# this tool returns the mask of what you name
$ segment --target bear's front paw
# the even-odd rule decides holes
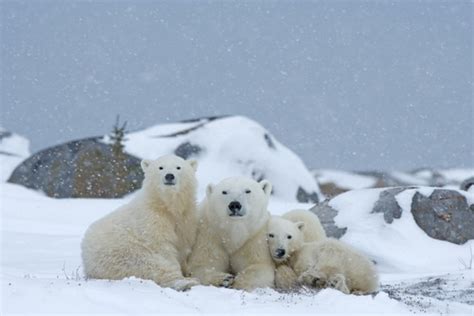
[[[197,279],[193,278],[182,278],[184,279],[179,279],[173,282],[172,286],[170,287],[178,291],[186,291],[190,289],[192,287],[200,284],[200,283]]]
[[[231,274],[225,274],[225,275],[222,280],[221,285],[222,286],[227,288],[231,287],[234,282],[235,278],[235,276]]]
[[[328,281],[328,286],[338,290],[346,294],[350,294],[350,291],[346,283],[346,279],[344,275],[340,274],[336,274],[336,275],[331,276]]]
[[[326,287],[327,283],[327,279],[325,274],[318,271],[310,270],[301,274],[299,278],[298,279],[299,283],[305,285],[317,288],[322,288]]]

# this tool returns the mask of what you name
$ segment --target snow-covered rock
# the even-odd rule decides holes
[[[14,169],[25,159],[30,155],[29,146],[29,141],[25,138],[16,134],[12,133],[8,131],[2,127],[0,127],[0,177],[1,177],[0,181],[6,181],[9,177]]]
[[[311,202],[318,202],[321,198],[321,193],[316,181],[301,159],[295,153],[279,142],[264,128],[256,122],[245,117],[239,116],[207,118],[169,124],[160,124],[138,132],[128,134],[125,143],[125,150],[138,157],[145,158],[155,158],[165,154],[174,153],[186,158],[197,159],[199,163],[197,175],[199,183],[199,194],[202,196],[208,183],[217,183],[223,178],[234,176],[248,176],[256,180],[267,179],[273,184],[273,196],[288,201]]]
[[[333,197],[344,192],[357,189],[377,188],[381,188],[399,186],[426,186],[441,187],[449,189],[463,189],[461,183],[465,180],[474,176],[474,169],[464,168],[438,169],[428,168],[420,168],[410,172],[402,171],[362,171],[356,172],[326,169],[317,169],[312,171],[313,174],[320,186],[322,193],[328,197]]]
[[[202,198],[207,184],[218,182],[224,178],[234,176],[248,176],[256,180],[267,179],[273,183],[273,196],[287,201],[310,202],[318,202],[322,196],[317,182],[299,157],[289,149],[277,141],[270,133],[257,123],[247,118],[238,116],[215,117],[185,121],[180,123],[162,124],[140,131],[127,134],[123,143],[125,152],[122,159],[115,158],[110,136],[96,137],[73,141],[40,151],[31,157],[15,170],[10,182],[19,184],[45,192],[48,196],[64,198],[69,197],[94,197],[113,198],[120,197],[140,187],[143,175],[140,171],[140,158],[153,159],[163,155],[173,153],[186,159],[193,158],[199,161],[197,176],[199,184],[198,193]]]
[[[433,271],[442,272],[444,268],[459,265],[459,259],[468,257],[470,253],[470,247],[474,246],[472,231],[474,216],[472,211],[474,202],[474,195],[464,191],[439,189],[431,187],[411,188],[367,189],[350,191],[339,195],[323,205],[316,205],[311,209],[317,214],[330,235],[334,232],[343,232],[341,239],[362,250],[378,263],[379,268],[385,271]]]
[[[69,142],[42,150],[36,153],[27,159],[12,172],[8,182],[22,185],[28,188],[39,190],[51,197],[60,198],[78,197],[91,198],[114,198],[121,197],[140,188],[143,179],[143,175],[140,165],[140,159],[118,150],[111,144],[104,144],[101,137],[94,137]]]

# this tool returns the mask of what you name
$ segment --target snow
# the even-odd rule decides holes
[[[342,239],[365,253],[377,262],[379,271],[390,273],[396,272],[403,273],[443,273],[449,271],[454,267],[461,268],[459,260],[467,258],[470,254],[470,250],[474,245],[474,241],[469,241],[463,245],[456,245],[452,243],[431,238],[418,227],[410,211],[412,198],[415,193],[419,192],[428,197],[435,188],[429,187],[424,187],[417,189],[408,189],[396,195],[396,199],[403,211],[400,219],[395,219],[390,225],[384,221],[382,213],[378,214],[371,213],[374,205],[383,189],[357,190],[347,192],[336,197],[330,201],[329,205],[340,212],[335,218],[336,225],[340,227],[349,227]],[[473,203],[474,195],[463,191],[457,191],[467,197],[469,203]]]
[[[366,176],[348,172],[337,170],[326,169],[322,170],[317,170],[313,171],[314,176],[315,176],[320,184],[330,183],[334,183],[338,187],[350,190],[355,189],[359,189],[373,187],[377,181],[374,177]]]
[[[29,141],[25,138],[16,134],[11,133],[6,130],[0,126],[0,135],[4,136],[0,138],[0,181],[6,181],[10,176],[14,169],[25,159],[30,155],[29,146]]]
[[[296,292],[282,293],[269,289],[260,289],[251,293],[230,289],[198,286],[184,293],[160,287],[150,281],[129,278],[121,281],[85,280],[81,267],[80,242],[85,231],[90,224],[130,200],[136,192],[121,199],[52,199],[38,192],[4,182],[5,176],[0,183],[1,245],[1,314],[105,314],[157,314],[291,314],[394,314],[426,313],[447,314],[468,314],[473,311],[468,302],[474,302],[472,287],[472,270],[465,270],[470,262],[473,240],[461,246],[429,238],[415,223],[409,211],[411,198],[417,190],[428,196],[434,188],[408,189],[395,196],[403,211],[402,217],[389,225],[384,222],[382,214],[370,214],[381,189],[355,190],[341,194],[330,201],[331,206],[340,212],[335,218],[336,225],[349,228],[342,239],[360,250],[376,262],[381,275],[381,291],[373,296],[346,295],[331,289],[319,291],[304,289]],[[199,184],[198,199],[203,199],[205,185],[228,176],[241,175],[251,176],[252,171],[261,171],[275,186],[275,191],[271,198],[269,208],[272,214],[278,215],[295,208],[309,209],[312,205],[296,202],[295,193],[299,185],[309,192],[320,192],[313,175],[294,153],[270,136],[274,147],[269,146],[264,137],[268,132],[257,123],[242,117],[230,117],[209,122],[203,120],[191,122],[159,125],[127,135],[126,151],[143,158],[154,158],[173,151],[181,144],[187,142],[200,146],[203,150],[198,157],[199,165],[197,175]],[[373,178],[329,169],[321,174],[345,188],[362,188],[373,185]],[[0,149],[18,154],[17,160],[3,161],[13,169],[24,158],[28,156],[28,141],[18,135],[3,139]],[[434,287],[434,298],[418,293],[418,286],[425,291],[426,280],[443,280],[444,288]],[[469,170],[453,169],[442,173],[447,178],[458,179],[470,177]],[[173,137],[164,136],[199,126],[187,134]],[[461,192],[473,204],[474,194]],[[451,296],[449,289],[456,289]],[[6,160],[13,156],[0,157]]]
[[[469,169],[467,168],[454,168],[450,169],[438,170],[439,173],[444,177],[450,181],[455,182],[461,182],[471,177],[474,177],[474,168]]]
[[[273,185],[273,194],[278,198],[290,201],[296,201],[296,194],[300,186],[308,193],[316,192],[322,201],[323,198],[316,181],[301,159],[289,149],[278,141],[266,130],[256,122],[245,117],[239,116],[230,116],[208,122],[204,119],[199,121],[188,123],[178,123],[157,125],[144,130],[128,134],[125,146],[126,151],[140,158],[154,159],[165,154],[173,153],[178,146],[187,142],[202,148],[202,153],[193,158],[199,161],[197,175],[200,180],[199,194],[203,194],[208,183],[216,183],[224,178],[234,176],[246,176],[256,178],[262,177],[269,180]],[[190,129],[199,127],[185,134],[172,137],[165,137],[171,134]],[[270,138],[273,148],[268,145],[265,135]]]
[[[437,185],[449,189],[458,189],[462,181],[474,176],[474,168],[461,168],[439,169],[427,169],[429,168],[413,172],[400,171],[396,170],[386,172],[387,175],[400,183],[405,185],[422,186],[432,185],[436,180],[434,176],[441,177],[437,181]],[[319,184],[327,184],[331,183],[342,189],[349,190],[370,188],[374,188],[377,184],[377,178],[374,176],[359,174],[355,172],[327,169],[317,169],[311,171]]]
[[[319,291],[307,290],[291,293],[280,293],[270,289],[260,289],[251,293],[229,289],[200,286],[183,293],[160,287],[150,281],[129,278],[121,281],[85,280],[81,268],[80,241],[89,224],[132,198],[133,194],[122,199],[53,199],[14,184],[0,183],[2,253],[1,264],[2,314],[71,314],[106,314],[204,314],[208,313],[229,314],[305,314],[318,315],[343,313],[352,315],[381,314],[408,314],[423,311],[425,307],[410,306],[398,300],[392,299],[385,291],[373,296],[363,296],[347,295],[331,289]],[[458,256],[468,260],[467,246],[455,246],[431,239],[411,224],[413,220],[404,215],[391,226],[384,225],[381,216],[368,215],[366,210],[372,206],[379,190],[370,190],[370,194],[364,191],[355,191],[344,194],[333,200],[332,206],[344,210],[336,219],[337,224],[350,226],[343,239],[377,259],[383,285],[395,288],[399,283],[412,284],[422,278],[450,271],[454,282],[469,278],[469,271],[460,271]],[[421,297],[420,301],[432,306],[426,310],[431,313],[469,313],[472,307],[463,303]],[[312,205],[290,202],[272,197],[270,207],[271,213],[278,214],[295,207],[308,208]],[[402,203],[409,198],[410,191],[398,197]],[[426,253],[433,254],[438,252],[437,256],[425,258]],[[416,240],[418,245],[412,249],[410,243]],[[469,287],[466,280],[461,286]]]

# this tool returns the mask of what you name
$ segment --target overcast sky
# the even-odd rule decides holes
[[[245,115],[261,123],[278,139],[300,155],[309,167],[355,169],[410,169],[423,166],[444,167],[474,167],[473,52],[473,10],[471,1],[349,1],[209,1],[1,1],[1,125],[30,139],[33,152],[68,140],[109,133],[117,114],[128,121],[130,130],[142,129],[154,124],[211,115],[232,114]]]

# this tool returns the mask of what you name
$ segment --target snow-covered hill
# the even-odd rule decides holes
[[[406,189],[395,195],[396,201],[401,208],[400,218],[396,218],[389,224],[384,218],[384,214],[374,212],[374,207],[379,198],[380,194],[384,189],[355,190],[341,194],[331,200],[328,205],[339,212],[334,219],[336,226],[348,228],[346,232],[341,239],[360,249],[377,262],[379,270],[388,273],[441,273],[449,271],[454,268],[463,268],[459,261],[469,262],[472,248],[474,247],[474,239],[460,245],[431,238],[416,224],[412,211],[413,196],[418,193],[429,197],[436,188],[430,187],[422,187],[414,189]],[[463,191],[456,191],[467,199],[467,205],[474,205],[474,194]]]
[[[199,286],[184,293],[162,288],[149,281],[132,278],[120,281],[85,280],[81,269],[80,242],[85,231],[91,223],[130,200],[135,193],[120,199],[54,199],[32,190],[2,181],[0,185],[1,242],[2,246],[0,277],[2,292],[0,310],[2,315],[15,314],[127,313],[132,314],[204,314],[208,313],[231,314],[398,314],[422,313],[441,314],[471,314],[474,302],[472,240],[459,245],[431,238],[417,225],[411,212],[413,197],[417,192],[429,196],[434,189],[430,187],[406,189],[394,195],[402,212],[389,224],[382,213],[372,212],[382,189],[356,190],[341,194],[326,204],[339,213],[333,219],[335,226],[347,228],[341,239],[361,250],[376,262],[381,275],[381,291],[373,296],[346,295],[331,289],[281,293],[266,288],[250,293],[229,289]],[[171,152],[198,160],[199,199],[203,198],[205,185],[210,182],[215,183],[227,176],[244,175],[258,179],[267,178],[275,185],[269,208],[276,216],[295,208],[309,209],[315,205],[309,202],[322,197],[316,180],[297,156],[279,142],[257,123],[243,117],[228,117],[159,125],[127,135],[125,146],[126,151],[141,158],[154,158]],[[376,185],[370,174],[357,174],[332,171],[324,173],[326,178],[348,188],[362,188]],[[10,136],[0,144],[11,153],[23,157],[28,155],[26,139]],[[458,170],[443,173],[443,177],[458,180],[472,176],[469,170]],[[426,178],[425,186],[433,177],[426,170],[413,174],[404,174],[404,180]],[[474,193],[460,192],[470,206],[474,203]]]
[[[197,159],[199,163],[197,175],[200,184],[199,193],[203,194],[208,183],[216,183],[226,177],[241,175],[251,177],[257,180],[267,179],[273,183],[273,195],[278,198],[289,201],[314,202],[323,199],[317,183],[311,173],[300,158],[288,148],[279,142],[264,128],[256,122],[241,116],[200,119],[179,123],[157,125],[142,131],[128,134],[125,143],[125,151],[140,158],[156,158],[167,153],[174,153],[187,158]]]
[[[474,168],[460,168],[442,169],[422,168],[411,172],[401,171],[377,171],[355,172],[341,170],[325,169],[316,169],[311,171],[319,184],[323,193],[328,197],[332,197],[343,192],[356,189],[378,188],[394,186],[433,186],[454,189],[459,189],[462,182],[469,178],[474,177]]]
[[[0,181],[6,181],[9,177],[14,169],[25,159],[30,155],[29,146],[29,141],[25,138],[16,134],[12,133],[8,131],[2,127],[0,127]]]

